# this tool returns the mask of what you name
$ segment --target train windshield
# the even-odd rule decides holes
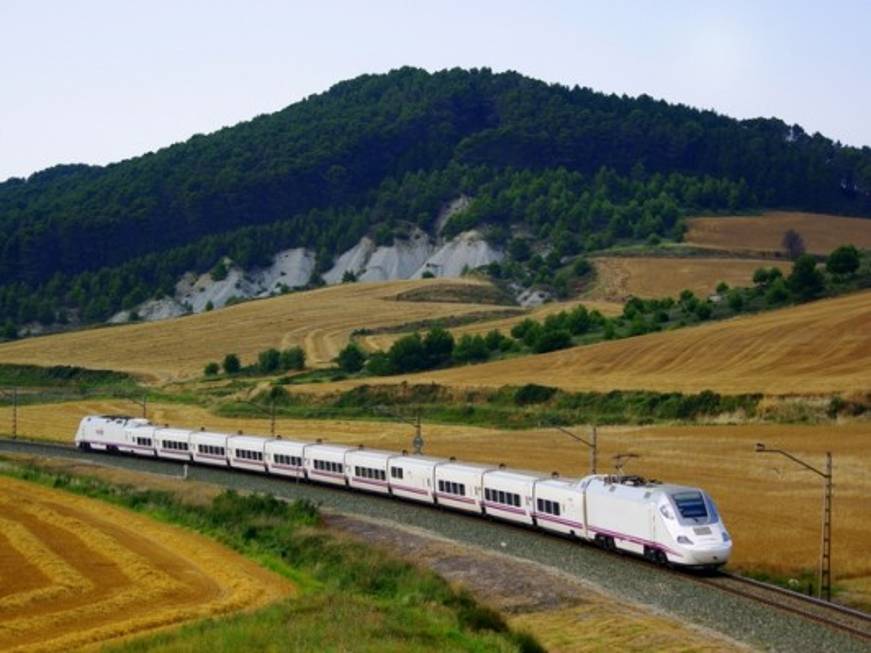
[[[676,506],[681,517],[685,519],[707,519],[708,512],[705,500],[701,492],[695,491],[689,491],[685,492],[679,492],[672,494],[672,498]]]

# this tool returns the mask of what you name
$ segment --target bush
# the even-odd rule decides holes
[[[705,302],[699,302],[695,307],[694,312],[697,318],[701,321],[707,320],[711,317],[712,311],[711,305]]]
[[[557,391],[556,388],[534,384],[527,384],[517,389],[514,395],[514,402],[518,405],[523,405],[543,403],[551,399]]]
[[[396,372],[389,354],[382,352],[375,352],[369,356],[368,360],[365,366],[367,371],[371,374],[380,376],[384,376],[393,374]]]
[[[503,335],[500,331],[493,329],[485,335],[484,340],[487,347],[490,351],[497,351],[504,350],[506,345],[510,346],[510,339]]]
[[[728,292],[727,299],[728,304],[731,309],[735,312],[741,312],[744,306],[744,300],[743,295],[738,289],[733,289]]]
[[[423,339],[422,342],[426,358],[426,366],[430,368],[442,366],[450,362],[455,344],[453,336],[450,332],[442,328],[437,327],[430,330]]]
[[[827,259],[826,264],[826,268],[829,273],[838,277],[849,277],[855,274],[859,267],[860,263],[860,258],[859,253],[856,247],[852,245],[844,245],[833,250]]]
[[[805,253],[805,244],[801,235],[793,229],[789,229],[784,234],[782,240],[782,245],[789,258],[796,259]]]
[[[298,346],[297,346],[281,351],[279,365],[282,370],[301,370],[305,369],[306,357],[304,350]]]
[[[214,376],[218,374],[220,370],[220,365],[216,362],[210,362],[205,365],[204,372],[205,376]]]
[[[781,279],[777,279],[769,288],[765,295],[765,301],[768,306],[777,306],[786,302],[789,298],[790,294],[785,282]]]
[[[564,329],[558,329],[554,330],[544,330],[538,337],[532,345],[534,353],[544,353],[561,349],[566,348],[572,345],[571,333]]]
[[[790,290],[799,297],[806,300],[813,298],[821,294],[825,286],[825,281],[823,275],[817,268],[817,261],[813,256],[806,254],[802,254],[795,261],[792,272],[787,281]]]
[[[484,337],[477,335],[464,334],[453,349],[453,360],[458,363],[469,363],[486,361],[490,355],[490,350]]]
[[[576,260],[573,264],[572,270],[575,276],[580,277],[584,276],[592,271],[592,266],[588,259],[581,257]]]
[[[422,340],[419,335],[415,333],[398,339],[393,343],[388,352],[391,367],[395,373],[402,373],[418,371],[426,368],[428,363],[428,358]]]
[[[343,274],[341,281],[343,283],[353,283],[358,281],[357,275],[351,270],[346,270]]]
[[[210,300],[206,303],[204,308],[205,312],[209,312],[213,310],[214,309],[214,305],[212,301]]]
[[[281,353],[276,348],[271,348],[259,353],[257,366],[260,373],[267,374],[278,371],[281,360]]]
[[[223,368],[226,374],[235,374],[239,372],[241,368],[241,365],[239,357],[235,353],[231,353],[226,355],[223,361]]]
[[[210,271],[211,278],[215,281],[221,281],[225,279],[228,275],[228,269],[223,259],[221,259],[216,263]]]
[[[336,360],[340,368],[345,372],[354,373],[360,371],[363,367],[366,361],[366,355],[356,344],[352,342],[339,352]]]

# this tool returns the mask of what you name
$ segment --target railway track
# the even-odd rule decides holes
[[[819,624],[865,642],[871,642],[871,614],[815,598],[770,584],[725,572],[710,574],[697,574],[657,566],[653,563],[627,555],[620,555],[625,561],[693,582],[733,596],[756,602]],[[0,438],[0,450],[51,456],[56,455],[69,458],[81,458],[102,464],[103,454],[85,453],[70,445]],[[536,534],[544,537],[561,539],[558,535],[546,534],[522,525],[508,522],[499,522],[502,526]],[[460,517],[479,523],[480,518],[465,513],[453,513]],[[394,501],[380,496],[374,497],[382,501]],[[178,467],[177,463],[165,463],[173,468]],[[341,492],[340,488],[331,487],[330,490]]]

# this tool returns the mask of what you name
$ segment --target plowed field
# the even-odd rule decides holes
[[[597,281],[595,286],[586,296],[591,299],[624,303],[629,296],[648,298],[677,297],[685,288],[693,291],[697,296],[708,297],[722,280],[731,286],[751,286],[753,273],[760,267],[778,267],[786,274],[791,266],[786,262],[750,259],[717,258],[604,257],[591,259],[597,271]]]
[[[636,389],[693,392],[709,389],[723,393],[806,394],[871,390],[871,292],[866,292],[709,324],[538,355],[398,377],[366,378],[367,383],[434,383],[464,387],[535,383],[580,391],[608,391],[614,389]],[[350,382],[301,386],[315,393],[350,388]]]
[[[691,245],[736,251],[783,252],[782,239],[787,229],[795,229],[802,237],[809,253],[825,255],[842,244],[852,244],[861,249],[871,249],[871,220],[858,218],[847,218],[838,216],[797,212],[771,212],[758,216],[745,216],[692,218],[688,222],[689,227],[684,240]]]
[[[293,592],[290,583],[208,539],[93,500],[0,476],[0,651],[60,651],[103,644],[108,641],[209,616],[258,607]]]

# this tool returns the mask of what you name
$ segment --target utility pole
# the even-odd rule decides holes
[[[275,397],[270,394],[270,407],[268,410],[261,405],[251,401],[246,400],[242,400],[243,402],[256,408],[270,417],[270,433],[271,437],[275,437],[276,406]]]
[[[421,411],[419,407],[415,409],[415,417],[411,419],[399,413],[394,412],[385,406],[375,406],[376,412],[388,415],[396,419],[407,423],[415,428],[415,434],[412,441],[414,455],[422,455],[424,444],[424,440],[422,436],[421,417]]]
[[[822,517],[822,526],[820,556],[818,574],[817,596],[826,600],[831,601],[831,576],[832,514],[833,476],[831,452],[826,452],[826,458],[825,471],[820,470],[799,459],[788,452],[778,449],[768,449],[764,443],[757,443],[755,449],[757,453],[776,453],[784,456],[800,465],[806,469],[815,473],[824,479],[824,487]]]
[[[0,389],[0,394],[6,397],[11,398],[12,402],[12,438],[17,440],[18,414],[18,388],[14,386],[11,392]]]
[[[561,426],[556,425],[551,427],[567,435],[586,446],[590,449],[590,466],[592,475],[597,473],[598,446],[597,439],[597,429],[596,425],[593,425],[591,431],[591,438],[589,441]]]
[[[142,417],[147,419],[147,410],[148,394],[146,391],[143,395],[141,400],[129,395],[124,395],[123,398],[130,401],[134,403],[142,408]]]

